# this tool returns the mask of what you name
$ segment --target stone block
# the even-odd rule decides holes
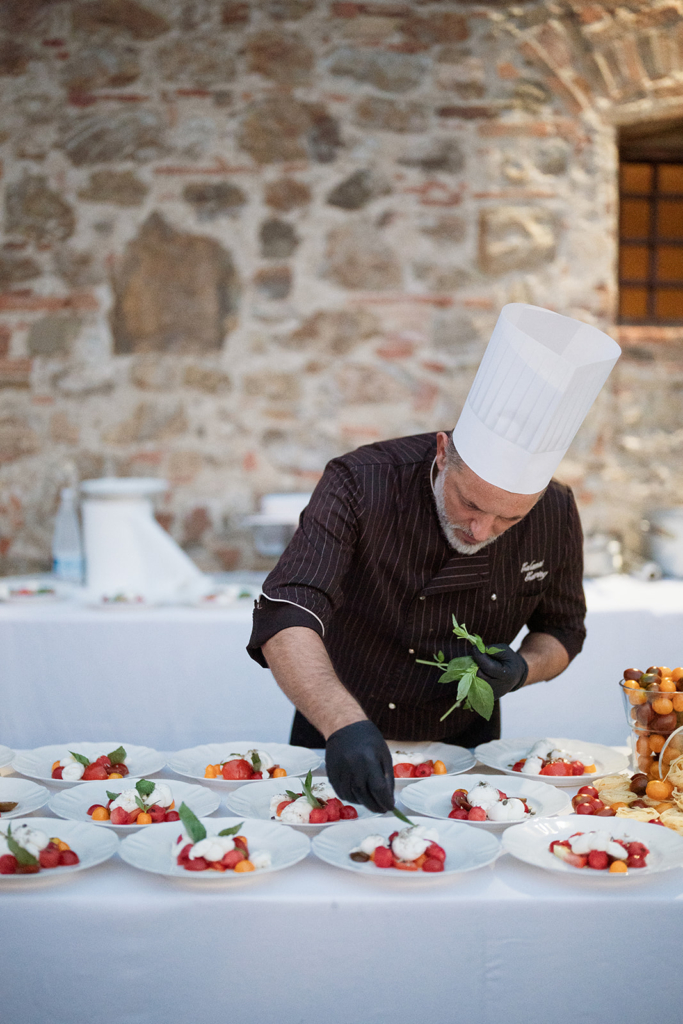
[[[240,29],[249,23],[250,19],[250,4],[241,0],[229,0],[223,4],[221,12],[221,23],[223,27],[230,29]]]
[[[209,394],[227,393],[232,390],[232,382],[230,376],[219,368],[197,364],[190,364],[184,369],[183,384]]]
[[[36,278],[42,273],[42,269],[36,261],[30,257],[13,256],[0,254],[0,289],[29,280]]]
[[[135,358],[131,365],[130,374],[131,383],[136,387],[142,390],[163,391],[169,391],[179,384],[180,374],[178,365],[174,357],[160,357],[156,354],[144,354]]]
[[[124,33],[134,39],[146,41],[156,38],[168,31],[170,26],[167,20],[158,14],[134,0],[88,0],[74,6],[72,12],[72,24],[75,31],[79,31],[89,36],[102,31],[108,34]]]
[[[479,221],[479,265],[484,272],[490,274],[501,274],[512,270],[533,269],[546,266],[555,258],[557,243],[557,225],[555,215],[548,209],[538,206],[501,206],[481,211]]]
[[[171,484],[177,486],[192,483],[200,472],[203,462],[201,454],[197,451],[180,449],[170,453],[167,466],[167,475]],[[170,528],[170,521],[166,529]]]
[[[278,339],[280,344],[288,348],[299,350],[314,350],[318,353],[335,357],[344,355],[367,339],[377,334],[380,329],[379,320],[369,311],[364,309],[352,310],[321,310],[309,316],[299,328],[286,337]]]
[[[427,173],[441,172],[456,173],[462,171],[465,163],[465,157],[461,143],[455,138],[437,138],[426,140],[415,145],[397,160],[400,165],[411,167],[417,167]]]
[[[26,72],[32,55],[30,50],[24,45],[18,41],[10,38],[0,40],[0,76],[20,76]]]
[[[385,92],[403,93],[420,85],[429,67],[428,58],[399,52],[342,47],[333,53],[328,69],[331,74],[350,77],[360,82],[370,84]]]
[[[32,324],[28,334],[27,345],[28,351],[31,356],[44,356],[51,357],[68,355],[74,342],[80,333],[82,323],[79,318],[67,315],[51,315],[37,321]]]
[[[82,288],[102,283],[106,278],[104,263],[99,257],[97,251],[93,252],[89,250],[77,250],[67,245],[61,245],[54,248],[54,265],[56,273],[68,283],[72,288]]]
[[[337,120],[328,114],[319,104],[310,108],[311,126],[306,135],[306,145],[310,157],[318,163],[328,163],[334,161],[338,150],[343,144]]]
[[[199,352],[219,349],[236,311],[239,295],[239,284],[231,256],[216,240],[176,231],[158,213],[154,213],[144,223],[137,237],[128,244],[115,283],[115,299],[111,320],[116,353],[155,351]]]
[[[230,82],[235,78],[235,65],[234,58],[226,48],[224,40],[219,37],[201,36],[185,36],[163,45],[158,51],[157,59],[162,78],[168,82],[178,83],[189,82],[196,86],[202,87],[220,85]]]
[[[345,288],[378,291],[400,288],[402,284],[402,269],[397,255],[387,243],[379,230],[364,222],[355,222],[333,230],[328,234],[326,256],[326,277]]]
[[[75,212],[63,197],[49,187],[45,176],[25,174],[20,180],[7,186],[5,200],[6,232],[22,235],[39,243],[51,243],[67,239],[74,233],[76,223]]]
[[[267,14],[274,20],[281,21],[286,20],[295,21],[299,20],[315,9],[315,0],[268,0],[264,5]]]
[[[186,433],[188,425],[182,405],[154,405],[148,402],[144,402],[137,405],[131,414],[116,426],[104,432],[103,439],[107,444],[126,445],[160,441]]]
[[[31,382],[32,359],[14,359],[0,358],[0,388],[18,388],[29,389]]]
[[[0,358],[6,358],[8,355],[11,343],[12,335],[12,330],[7,324],[0,324]]]
[[[553,141],[539,145],[534,156],[534,163],[541,173],[555,176],[563,174],[567,171],[569,163],[569,147],[562,141]]]
[[[265,164],[278,161],[295,161],[303,159],[307,156],[305,137],[312,127],[312,122],[308,106],[296,100],[274,97],[254,103],[248,107],[239,129],[238,140],[241,147],[253,157],[258,163]]]
[[[420,231],[438,243],[449,244],[458,244],[464,240],[466,231],[465,221],[461,216],[452,214],[434,216],[422,222],[420,226]]]
[[[78,427],[69,417],[67,413],[63,412],[55,412],[50,419],[50,439],[58,444],[78,445],[80,438],[80,432]]]
[[[29,424],[27,420],[20,416],[2,416],[0,420],[0,464],[12,462],[36,454],[40,447],[38,436]]]
[[[68,91],[78,93],[88,92],[96,89],[125,87],[135,81],[141,75],[137,50],[128,45],[109,45],[103,44],[98,46],[87,46],[76,52],[65,62],[61,75],[62,82]]]
[[[411,389],[405,379],[398,375],[371,364],[351,363],[340,366],[335,374],[335,383],[342,401],[346,404],[372,404],[405,401],[411,397]]]
[[[288,32],[265,30],[249,38],[246,43],[247,63],[248,70],[260,74],[282,85],[293,86],[309,84],[314,63],[314,53],[298,34]]]
[[[270,401],[285,401],[296,400],[300,394],[300,381],[299,376],[292,373],[278,372],[268,370],[246,374],[243,380],[243,390],[246,397],[266,399]]]
[[[267,184],[265,191],[265,202],[270,207],[281,212],[287,212],[293,209],[307,205],[311,199],[311,191],[308,185],[291,178],[281,178]]]
[[[292,275],[291,270],[287,265],[262,269],[256,273],[254,280],[255,286],[259,293],[268,299],[276,301],[286,299],[290,293],[292,285]]]
[[[60,97],[44,92],[38,92],[28,91],[16,97],[14,104],[18,114],[30,124],[39,124],[51,122],[54,118],[60,104]]]
[[[92,113],[64,119],[60,127],[60,145],[73,164],[78,166],[134,160],[138,162],[146,162],[159,158],[165,152],[163,120],[156,111],[144,109],[113,111],[106,113]]]
[[[367,96],[360,100],[354,108],[354,119],[356,124],[363,128],[378,129],[400,133],[419,132],[426,130],[429,125],[429,121],[427,109],[424,104],[413,101],[399,101],[383,97]]]
[[[236,215],[247,201],[248,197],[239,187],[227,182],[202,182],[190,182],[183,190],[183,199],[194,207],[197,216],[200,221],[208,221],[213,220],[220,216]]]
[[[332,189],[327,196],[327,203],[345,210],[356,210],[360,209],[373,199],[390,193],[391,189],[387,181],[377,176],[370,169],[360,169],[349,176]]]
[[[123,207],[141,206],[149,191],[149,186],[137,177],[133,171],[118,171],[105,169],[92,172],[87,186],[79,191],[78,197],[87,202],[105,203]]]
[[[265,258],[287,258],[293,254],[299,243],[298,236],[293,225],[287,222],[276,219],[270,219],[262,223],[259,233],[261,255]]]
[[[438,12],[422,15],[415,12],[401,23],[401,32],[412,42],[422,47],[430,47],[435,45],[460,43],[469,38],[469,29],[467,20],[463,15],[456,12]]]

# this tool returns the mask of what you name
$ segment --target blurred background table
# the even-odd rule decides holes
[[[114,738],[168,750],[231,738],[283,742],[287,739],[293,710],[268,673],[250,660],[245,650],[251,627],[251,600],[223,608],[88,608],[67,601],[29,606],[10,604],[0,606],[0,657],[1,661],[0,742],[15,749],[79,739]],[[623,744],[628,733],[617,684],[623,670],[631,665],[644,669],[653,663],[679,665],[683,660],[683,581],[640,582],[624,575],[586,581],[588,637],[583,651],[559,679],[527,688],[503,700],[503,736],[564,736],[611,744]]]

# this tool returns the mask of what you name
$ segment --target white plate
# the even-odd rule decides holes
[[[11,777],[0,778],[0,802],[11,801],[17,801],[17,807],[12,811],[0,813],[0,829],[4,830],[3,822],[8,819],[26,815],[42,807],[47,803],[50,794],[46,788],[28,780],[9,776]]]
[[[87,813],[87,809],[93,804],[100,803],[105,806],[108,800],[107,791],[119,793],[127,789],[134,788],[138,779],[129,776],[123,779],[112,780],[108,782],[87,782],[61,791],[53,796],[49,804],[49,809],[62,818],[90,823],[114,829],[124,834],[150,825],[115,825],[110,821],[94,821]],[[178,781],[162,780],[171,788],[177,811],[183,801],[199,817],[210,814],[218,808],[220,801],[219,795],[208,788]]]
[[[40,829],[50,837],[58,837],[69,845],[72,850],[79,856],[79,864],[42,870],[33,874],[0,875],[0,885],[22,882],[34,883],[40,881],[55,880],[79,871],[93,867],[109,859],[116,851],[119,845],[118,837],[112,831],[98,830],[91,824],[60,820],[53,818],[32,817],[25,819],[14,819],[11,823],[13,831],[19,824],[28,824],[31,828]],[[0,822],[0,831],[7,833],[7,827]]]
[[[387,836],[406,826],[392,815],[391,818],[377,818],[371,822],[366,820],[340,822],[337,828],[324,831],[313,838],[312,850],[319,858],[336,867],[373,877],[429,880],[436,879],[452,874],[470,871],[493,863],[501,852],[500,841],[488,832],[469,828],[460,821],[443,821],[436,826],[433,819],[415,816],[409,817],[412,823],[438,829],[439,843],[446,852],[444,872],[428,873],[420,871],[406,871],[394,868],[379,869],[371,862],[354,862],[349,855],[351,850],[359,845],[362,839],[372,834]]]
[[[300,824],[284,823],[277,819],[271,818],[270,809],[270,801],[273,795],[283,792],[288,789],[294,792],[303,792],[303,787],[299,781],[288,782],[286,778],[264,781],[262,786],[255,787],[243,785],[227,794],[224,799],[225,806],[233,814],[249,818],[272,821],[295,828],[314,829],[320,829],[340,822],[328,822],[320,824]],[[378,817],[362,805],[352,803],[358,814],[358,819]],[[315,777],[314,783],[328,782],[327,778]]]
[[[129,776],[135,778],[147,777],[163,769],[166,762],[165,756],[151,748],[109,740],[100,742],[77,741],[40,747],[33,750],[20,752],[15,755],[12,765],[15,771],[29,777],[48,781],[54,787],[62,788],[82,784],[80,780],[68,781],[52,779],[52,763],[66,757],[70,751],[82,754],[92,760],[104,753],[112,752],[122,745],[127,753],[125,764],[129,769]]]
[[[586,763],[593,763],[596,768],[596,773],[586,773],[580,776],[549,776],[535,775],[526,777],[543,783],[561,787],[578,787],[599,778],[620,772],[628,767],[628,758],[610,747],[598,744],[564,738],[542,737],[525,738],[494,741],[477,746],[474,752],[480,762],[505,774],[520,777],[522,773],[512,771],[511,765],[526,756],[531,747],[541,739],[547,739],[558,748],[577,755],[584,754],[579,759]],[[592,760],[586,762],[586,756]]]
[[[14,751],[9,748],[5,746],[0,745],[0,768],[4,768],[11,763],[15,755]]]
[[[309,770],[314,770],[321,764],[321,758],[310,749],[291,745],[238,740],[221,743],[206,744],[178,751],[169,757],[168,766],[175,772],[184,776],[204,780],[206,767],[230,759],[231,754],[236,752],[245,753],[250,749],[260,749],[266,752],[287,772],[287,776],[305,776]],[[208,781],[234,787],[236,783],[242,786],[252,780],[226,780],[219,777]],[[286,778],[281,778],[279,782],[286,783]],[[259,783],[271,780],[254,780]]]
[[[239,833],[246,836],[251,854],[265,850],[271,854],[272,863],[270,867],[245,874],[226,871],[221,873],[211,870],[191,872],[177,864],[177,854],[188,840],[180,822],[161,823],[156,828],[144,829],[126,837],[121,843],[120,856],[124,861],[142,870],[186,880],[202,882],[211,881],[226,884],[247,878],[252,879],[292,866],[306,857],[310,848],[310,841],[304,834],[275,823],[231,817],[201,819],[207,830],[207,835],[216,835],[222,830],[245,822]],[[181,833],[185,837],[181,843],[175,842]]]
[[[683,866],[683,837],[671,830],[640,821],[621,819],[617,817],[599,819],[591,818],[589,825],[585,815],[570,815],[524,823],[508,829],[502,836],[503,849],[518,859],[537,867],[547,870],[589,879],[628,879],[643,877],[678,867]],[[643,842],[650,851],[645,868],[629,869],[628,873],[611,873],[607,870],[574,867],[561,860],[549,851],[549,844],[555,840],[564,840],[577,832],[599,831],[606,831],[616,839],[624,838]]]
[[[392,755],[399,750],[409,753],[419,753],[423,760],[441,760],[445,765],[449,775],[459,774],[467,771],[475,765],[476,759],[469,750],[455,745],[427,741],[421,742],[398,741],[388,740],[387,744]],[[418,779],[396,779],[395,783],[400,787],[407,783],[414,784]]]
[[[401,801],[412,811],[435,818],[447,819],[452,808],[451,797],[455,790],[461,788],[470,790],[480,782],[485,782],[506,793],[508,797],[525,797],[535,818],[571,813],[571,804],[564,794],[553,788],[525,777],[513,778],[506,776],[480,775],[473,774],[464,776],[439,776],[422,779],[401,792]],[[492,821],[463,821],[461,823],[500,833],[517,822],[531,820],[526,817],[515,821],[496,822]]]

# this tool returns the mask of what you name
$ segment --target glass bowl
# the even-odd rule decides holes
[[[661,690],[644,688],[638,681],[622,679],[620,683],[625,712],[629,726],[633,769],[659,779],[659,775],[655,766],[666,743],[663,756],[664,768],[673,760],[683,754],[683,733],[679,733],[668,745],[667,738],[683,724],[683,679],[675,685],[682,686],[680,690],[662,692]]]

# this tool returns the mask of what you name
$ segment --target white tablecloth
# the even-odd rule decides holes
[[[680,1024],[683,977],[677,965],[683,907],[683,868],[648,878],[622,880],[556,876],[527,866],[506,855],[489,867],[459,876],[418,881],[361,878],[321,863],[311,853],[305,861],[283,872],[230,885],[176,881],[136,870],[117,858],[62,883],[0,888],[0,975],[2,979],[0,1019],[8,1024],[153,1024],[186,1024],[217,1019],[283,1024],[381,1024],[473,1022],[477,1024],[548,1024],[549,1019],[627,1024]]]
[[[171,749],[227,739],[287,741],[292,714],[291,706],[276,686],[269,672],[256,665],[245,652],[251,624],[251,602],[224,609],[169,608],[97,610],[64,603],[32,606],[0,605],[0,742],[12,748],[118,736],[124,741]],[[617,575],[585,584],[589,608],[585,648],[565,673],[553,681],[524,689],[503,699],[503,736],[564,736],[611,744],[624,744],[627,728],[617,683],[625,667],[683,663],[683,581],[641,582]]]

